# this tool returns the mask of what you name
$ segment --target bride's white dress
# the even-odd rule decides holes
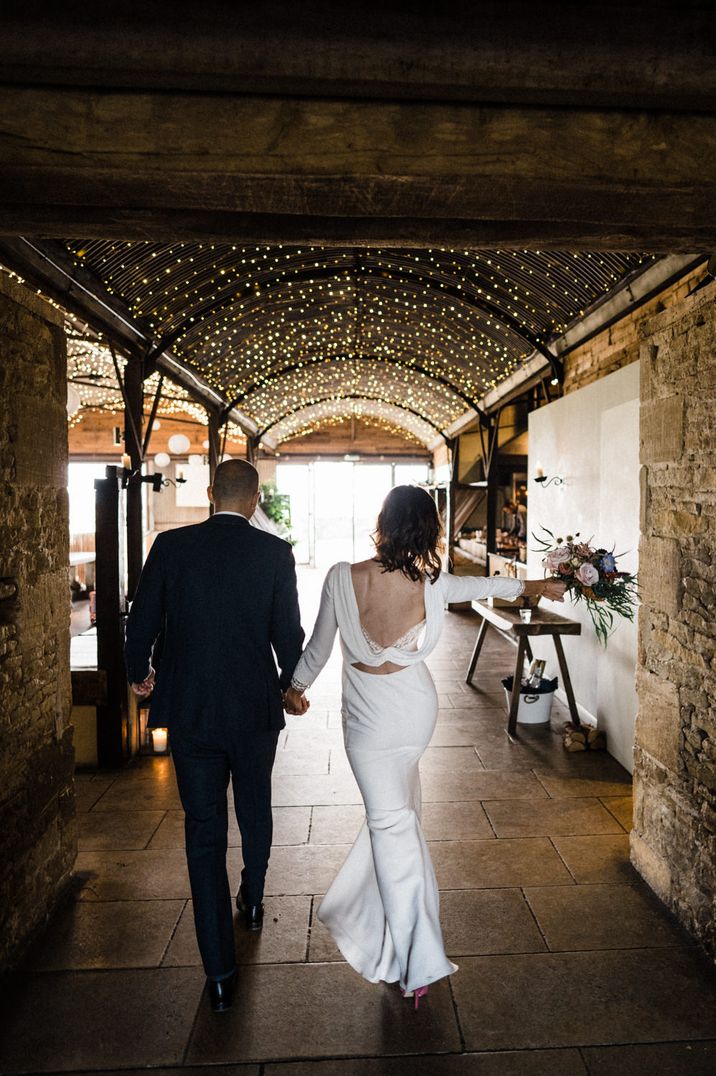
[[[407,992],[433,982],[458,970],[445,954],[439,919],[439,897],[435,874],[420,823],[421,800],[418,763],[430,740],[437,720],[438,704],[434,683],[424,661],[440,639],[446,603],[480,599],[492,595],[513,599],[523,592],[523,583],[507,578],[456,577],[442,572],[435,583],[425,582],[425,619],[392,645],[383,648],[371,640],[361,625],[349,563],[340,561],[327,572],[314,632],[293,674],[293,683],[300,689],[311,685],[327,662],[338,630],[343,653],[342,711],[345,748],[366,808],[366,821],[319,909],[318,918],[328,927],[347,962],[367,980],[396,982]],[[405,667],[400,672],[378,675],[355,669],[356,661],[372,668],[389,661]]]

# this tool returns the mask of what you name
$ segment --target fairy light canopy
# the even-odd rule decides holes
[[[120,298],[150,337],[256,422],[259,431],[270,432],[275,442],[320,428],[333,416],[366,415],[428,443],[516,369],[536,350],[543,350],[572,323],[654,259],[639,254],[429,249],[345,249],[318,247],[255,247],[197,242],[162,245],[147,242],[77,241],[66,244],[76,263],[91,271],[111,294]]]

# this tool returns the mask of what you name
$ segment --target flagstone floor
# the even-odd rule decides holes
[[[359,828],[363,812],[341,745],[338,650],[312,694],[310,714],[290,720],[280,744],[274,779],[275,843],[268,879],[264,933],[251,937],[236,925],[241,981],[233,1011],[219,1017],[210,1012],[194,937],[183,846],[182,818],[170,758],[145,759],[120,772],[77,777],[79,845],[75,897],[61,910],[14,984],[3,1010],[0,1069],[3,1073],[88,1072],[220,1073],[224,1076],[574,1076],[626,1076],[649,1069],[663,1076],[716,1072],[716,973],[632,870],[627,852],[632,804],[629,774],[607,754],[567,755],[556,732],[565,715],[556,705],[552,731],[521,732],[517,743],[507,739],[500,678],[512,669],[513,650],[493,636],[481,658],[482,679],[475,689],[463,683],[477,625],[472,613],[448,613],[443,641],[429,662],[442,698],[439,725],[423,761],[424,825],[439,880],[447,951],[459,966],[458,974],[436,985],[417,1014],[393,986],[365,984],[344,962],[316,916],[317,906]],[[234,887],[240,870],[236,826],[231,829],[230,870]],[[316,575],[303,573],[302,586],[315,610]]]

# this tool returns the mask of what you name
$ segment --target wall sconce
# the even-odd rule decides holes
[[[548,478],[543,472],[539,474],[540,468],[535,476],[534,481],[542,486],[543,488],[552,484],[559,485],[565,484],[565,479],[560,476],[555,476]]]

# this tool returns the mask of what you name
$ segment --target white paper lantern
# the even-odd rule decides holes
[[[165,452],[158,452],[154,458],[154,464],[156,468],[162,469],[170,465],[171,461],[171,457]]]
[[[173,434],[169,439],[168,444],[169,451],[174,454],[181,455],[188,453],[191,446],[191,443],[188,437],[184,434]]]
[[[201,455],[197,454],[190,454],[188,458],[188,462],[190,465],[197,466],[203,464],[203,459]]]
[[[161,422],[159,419],[155,419],[153,423],[153,429],[155,430],[161,428]]]
[[[68,383],[67,388],[67,413],[69,418],[73,417],[81,407],[81,397],[74,385]]]
[[[210,444],[208,440],[204,440],[202,443],[202,447],[206,450],[208,451]]]

